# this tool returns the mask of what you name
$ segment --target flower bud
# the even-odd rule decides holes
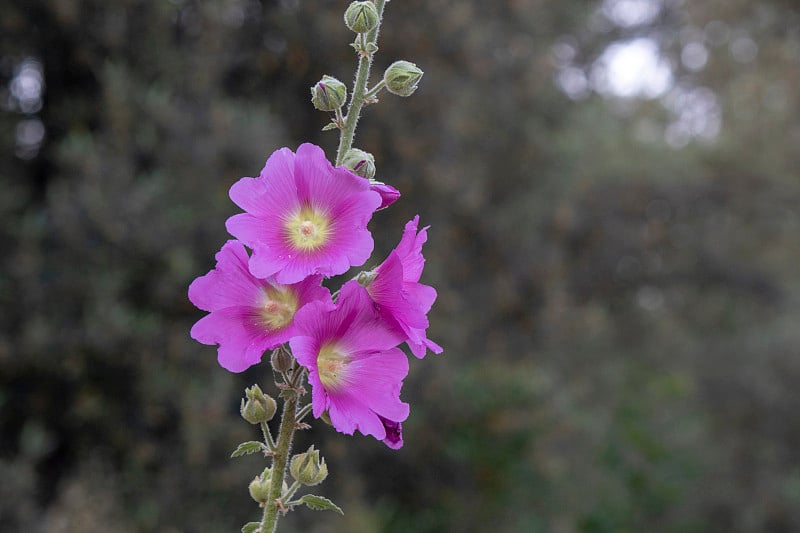
[[[269,491],[271,472],[268,466],[261,475],[254,478],[249,485],[248,489],[251,496],[254,500],[260,504],[264,504],[267,500]]]
[[[399,191],[393,187],[382,182],[370,179],[370,188],[371,190],[379,193],[381,197],[381,203],[377,210],[386,208],[397,200],[401,195]]]
[[[373,1],[355,1],[350,4],[345,13],[344,20],[347,27],[356,33],[365,33],[370,31],[378,25],[379,19],[379,15]]]
[[[404,60],[400,60],[395,62],[388,67],[384,74],[384,80],[387,90],[394,94],[405,97],[409,96],[415,92],[423,73],[415,64]]]
[[[290,465],[290,471],[294,479],[304,485],[312,486],[317,485],[323,481],[328,475],[328,471],[324,459],[320,460],[319,455],[319,451],[314,449],[313,444],[307,452],[295,455],[292,459]]]
[[[293,358],[282,346],[272,352],[271,357],[271,364],[274,371],[279,372],[285,372],[292,368]]]
[[[376,169],[375,168],[374,157],[367,152],[356,148],[351,148],[346,153],[343,160],[343,165],[349,169],[355,174],[368,179],[374,177]]]
[[[311,101],[315,108],[322,111],[335,111],[343,106],[347,97],[347,89],[344,83],[328,75],[324,75],[321,80],[311,87]]]
[[[241,416],[247,421],[252,424],[257,424],[270,421],[274,416],[277,409],[277,405],[274,399],[263,393],[258,385],[252,387],[244,391],[248,400],[242,399],[240,409]]]

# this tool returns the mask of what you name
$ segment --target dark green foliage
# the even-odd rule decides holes
[[[375,155],[377,178],[402,190],[402,199],[375,217],[376,263],[395,245],[407,220],[417,213],[430,229],[424,280],[439,290],[429,332],[446,353],[412,362],[403,397],[413,405],[402,451],[392,452],[370,438],[339,436],[321,422],[299,436],[294,448],[319,447],[331,471],[324,489],[346,514],[291,513],[281,524],[291,531],[384,531],[785,532],[800,530],[800,328],[800,181],[800,68],[800,14],[793,2],[705,0],[663,3],[660,15],[645,25],[626,28],[598,24],[599,1],[400,1],[389,2],[373,79],[397,59],[415,62],[426,74],[409,99],[381,93],[379,105],[366,107],[354,145]],[[0,27],[0,531],[235,531],[254,516],[246,485],[265,464],[259,455],[229,460],[230,450],[258,434],[237,415],[242,389],[255,382],[274,395],[269,365],[233,376],[216,365],[214,349],[191,341],[188,329],[201,315],[185,297],[189,282],[213,266],[213,256],[227,238],[223,221],[237,211],[226,192],[238,177],[256,175],[273,149],[315,141],[333,158],[337,134],[319,131],[329,119],[311,106],[307,89],[325,73],[349,82],[356,64],[341,14],[348,3],[329,0],[32,1],[3,5]],[[714,141],[662,139],[675,111],[654,100],[621,100],[592,93],[571,101],[555,85],[554,43],[574,47],[573,67],[589,69],[611,41],[656,35],[681,88],[706,88],[714,94],[723,122]],[[40,63],[45,83],[41,109],[22,109],[10,99],[10,84],[26,59]],[[699,38],[712,21],[724,22],[729,41],[708,46],[708,66],[696,71],[680,66],[683,45]],[[22,146],[24,120],[40,121],[46,131],[40,147]],[[746,36],[758,47],[755,59],[743,62],[730,46]]]

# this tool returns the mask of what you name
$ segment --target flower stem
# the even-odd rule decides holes
[[[380,80],[376,85],[376,86],[369,90],[364,96],[364,100],[367,101],[376,96],[385,86],[385,80]]]
[[[374,53],[367,49],[372,45],[376,45],[383,15],[385,0],[375,0],[375,4],[379,17],[377,26],[367,34],[363,48],[360,54],[356,77],[350,101],[344,123],[340,133],[340,140],[337,153],[336,166],[341,166],[346,153],[352,146],[356,128],[365,99],[366,89]]]
[[[275,452],[273,459],[273,464],[271,472],[269,492],[267,500],[264,506],[264,512],[259,531],[263,533],[272,533],[276,531],[280,508],[278,500],[281,496],[282,487],[284,480],[294,433],[296,428],[296,416],[299,392],[289,390],[286,395]]]

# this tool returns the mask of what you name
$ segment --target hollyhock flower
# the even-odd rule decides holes
[[[270,279],[258,279],[248,271],[248,255],[243,245],[237,241],[229,240],[216,255],[217,264],[214,270],[194,280],[189,287],[189,299],[195,306],[211,313],[198,321],[191,330],[191,337],[204,344],[219,344],[218,355],[219,364],[231,372],[240,372],[260,362],[263,353],[288,341],[295,333],[294,317],[296,312],[308,302],[321,300],[330,302],[330,292],[321,285],[322,276],[312,276],[297,284],[281,285]]]
[[[406,224],[401,241],[383,263],[365,277],[365,285],[381,316],[389,323],[403,332],[408,346],[416,357],[424,358],[427,348],[437,354],[443,351],[442,347],[426,337],[426,330],[429,324],[426,316],[437,296],[435,288],[419,283],[425,260],[422,254],[422,246],[427,240],[427,226],[417,233],[419,215]]]
[[[249,261],[250,272],[263,279],[274,275],[277,282],[286,284],[298,282],[307,276],[319,274],[327,277],[343,273],[351,267],[363,264],[370,257],[373,247],[373,239],[366,227],[373,213],[381,203],[381,196],[370,188],[369,181],[359,177],[342,167],[334,168],[326,158],[321,148],[311,144],[301,144],[296,154],[287,148],[282,148],[271,155],[258,178],[242,178],[230,188],[230,199],[247,212],[230,217],[225,225],[229,232],[254,251]]]
[[[382,182],[374,180],[370,180],[370,189],[379,193],[381,197],[381,203],[378,209],[383,209],[394,203],[395,201],[399,199],[401,195],[399,191],[395,188]]]
[[[405,354],[397,346],[404,338],[388,326],[376,312],[365,289],[353,280],[343,285],[336,306],[329,302],[311,302],[296,314],[297,335],[290,340],[291,349],[298,362],[307,369],[312,389],[313,415],[318,418],[327,412],[333,426],[342,433],[353,434],[356,429],[366,435],[371,435],[395,449],[401,447],[400,424],[409,415],[409,405],[400,401],[400,388],[409,368]]]

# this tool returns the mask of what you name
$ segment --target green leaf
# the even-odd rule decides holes
[[[298,500],[299,502],[305,504],[310,509],[319,511],[322,510],[332,510],[342,515],[344,514],[342,509],[329,500],[323,497],[315,495],[307,494]]]
[[[249,522],[242,527],[241,532],[244,533],[254,533],[259,529],[260,525],[260,523],[256,522]]]
[[[321,131],[327,131],[332,130],[338,128],[338,126],[336,123],[332,122],[324,126]]]
[[[239,457],[247,455],[266,450],[266,447],[263,443],[255,441],[248,441],[240,444],[237,448],[231,455],[231,458]]]

